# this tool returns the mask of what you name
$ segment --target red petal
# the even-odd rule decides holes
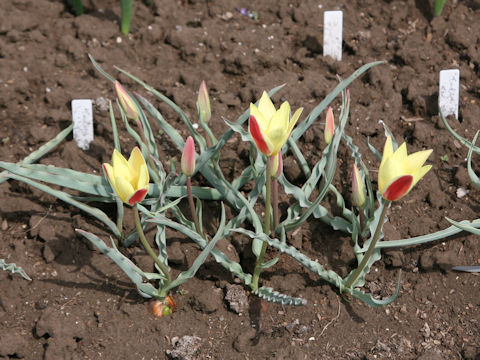
[[[252,136],[259,150],[264,154],[268,156],[270,155],[270,150],[264,139],[258,123],[253,115],[250,115],[249,122],[249,129]]]
[[[138,190],[128,199],[128,203],[133,206],[134,205],[137,203],[142,201],[145,197],[148,191],[144,188]]]
[[[413,176],[409,175],[406,175],[399,178],[389,185],[388,187],[382,195],[386,200],[393,201],[397,200],[406,194],[410,188],[413,181]]]

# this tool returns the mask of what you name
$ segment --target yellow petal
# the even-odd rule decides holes
[[[115,190],[120,199],[124,202],[127,203],[129,198],[132,196],[135,191],[134,190],[133,186],[126,180],[122,177],[117,177],[115,180]]]
[[[404,162],[407,158],[407,152],[406,143],[404,142],[401,146],[397,148],[397,149],[390,157],[391,160],[393,161],[400,162]]]
[[[131,177],[129,164],[122,154],[116,150],[115,149],[112,157],[113,173],[114,178],[120,177],[125,179],[126,181],[130,181]]]
[[[146,165],[145,159],[144,158],[139,148],[135,147],[132,151],[128,161],[131,177],[129,181],[134,187],[138,185],[137,184],[139,180],[140,174],[140,170],[142,166]]]
[[[265,131],[267,128],[268,124],[268,120],[264,116],[255,105],[251,103],[250,106],[250,115],[253,115],[255,118],[262,132],[266,132]]]
[[[293,129],[293,128],[297,122],[300,116],[303,111],[303,108],[300,108],[296,110],[293,116],[290,120],[289,125],[288,132],[289,136],[290,134]]]
[[[106,163],[103,164],[105,172],[108,178],[108,179],[112,186],[114,186],[115,182],[114,172],[112,167],[110,164]]]
[[[140,168],[139,173],[139,177],[136,190],[140,189],[145,188],[148,190],[149,176],[148,169],[146,164],[143,164]]]
[[[274,114],[270,121],[266,130],[267,135],[271,132],[280,133],[286,133],[288,130],[290,110],[289,102],[284,102],[281,106],[279,110]]]
[[[420,168],[413,173],[412,174],[413,178],[412,187],[429,171],[432,167],[432,165],[427,165]]]
[[[407,158],[405,161],[405,167],[407,172],[411,174],[412,174],[416,171],[421,167],[422,167],[425,162],[428,158],[432,152],[433,150],[429,149],[431,150],[426,150],[417,152],[410,155],[409,154]]]
[[[385,143],[383,151],[382,159],[380,167],[381,168],[384,163],[393,153],[393,147],[392,140],[390,136],[388,136]]]
[[[382,159],[382,163],[380,166],[378,176],[378,184],[380,193],[382,194],[394,180],[403,175],[406,175],[404,171],[404,162],[394,161],[391,157],[383,161]]]
[[[268,121],[273,117],[276,112],[276,109],[266,91],[264,91],[261,98],[259,102],[258,110],[262,113],[266,120]]]

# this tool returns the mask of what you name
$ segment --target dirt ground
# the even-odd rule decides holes
[[[460,120],[448,119],[457,133],[471,139],[480,125],[480,1],[448,1],[442,17],[432,19],[429,1],[272,1],[250,1],[153,0],[149,7],[136,0],[130,36],[122,36],[118,29],[119,1],[85,0],[86,14],[75,18],[60,0],[16,0],[0,1],[0,160],[18,162],[71,123],[71,99],[94,99],[95,139],[88,151],[79,150],[71,137],[39,162],[94,173],[101,172],[101,162],[109,162],[114,144],[105,100],[114,98],[113,88],[91,65],[87,52],[132,90],[143,91],[113,69],[115,65],[131,72],[179,104],[192,119],[196,117],[195,103],[200,80],[206,80],[212,97],[213,129],[218,136],[227,129],[221,117],[234,121],[263,91],[284,83],[288,84],[274,99],[277,104],[287,99],[294,109],[303,106],[305,115],[337,85],[336,74],[345,77],[362,65],[375,60],[387,60],[350,85],[352,102],[347,132],[360,147],[374,179],[379,165],[365,145],[367,137],[379,149],[385,140],[381,119],[390,127],[398,141],[406,140],[410,151],[433,148],[432,169],[410,194],[392,206],[385,232],[389,241],[435,232],[450,226],[445,217],[458,220],[478,218],[480,193],[470,182],[466,167],[467,150],[447,133],[437,114],[439,70],[454,68],[461,69]],[[34,281],[0,271],[0,357],[34,359],[253,359],[480,359],[480,284],[478,274],[451,272],[454,265],[479,265],[480,245],[478,236],[463,234],[427,245],[387,251],[368,277],[365,290],[380,297],[392,294],[399,268],[404,272],[399,298],[386,308],[371,308],[358,301],[343,299],[335,289],[285,255],[261,276],[265,285],[308,300],[306,307],[284,307],[251,299],[238,310],[226,300],[227,293],[247,291],[211,259],[175,295],[179,310],[168,318],[154,318],[148,311],[146,302],[118,267],[74,232],[75,227],[106,235],[106,229],[78,210],[16,180],[0,184],[0,258],[21,265]],[[287,240],[313,259],[345,276],[355,264],[348,239],[313,218]],[[340,9],[344,12],[343,59],[339,62],[322,56],[323,11]],[[199,250],[191,241],[171,231],[168,238],[174,271],[185,270]],[[238,174],[248,163],[248,146],[234,137],[220,161],[228,178]],[[318,122],[298,141],[310,165],[316,163],[323,149],[323,124]],[[349,200],[351,155],[342,144],[335,184]],[[234,238],[223,240],[222,247],[253,271],[248,245]],[[302,174],[292,154],[287,153],[284,172],[289,180],[301,184]],[[171,156],[178,162],[181,153],[161,134],[157,135],[165,165]],[[140,245],[125,251],[140,267],[153,270],[153,265]],[[170,123],[188,135],[179,118],[162,103],[157,106]],[[122,131],[122,149],[129,153],[134,142]],[[242,14],[238,7],[258,12],[258,21]],[[467,191],[466,196],[457,197],[459,187]],[[217,218],[206,229],[215,230]]]

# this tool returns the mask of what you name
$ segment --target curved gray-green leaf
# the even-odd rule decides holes
[[[302,298],[292,297],[278,292],[269,287],[262,287],[253,292],[253,293],[261,298],[274,303],[282,305],[291,305],[296,306],[305,305],[307,302],[307,300]]]
[[[17,274],[21,276],[25,279],[29,281],[33,281],[32,280],[20,266],[18,266],[14,263],[6,263],[4,259],[0,259],[0,269],[5,271],[9,271],[14,274]]]

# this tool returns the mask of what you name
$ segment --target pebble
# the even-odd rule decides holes
[[[6,231],[8,228],[8,223],[6,219],[3,219],[1,223],[1,229],[2,231]]]

